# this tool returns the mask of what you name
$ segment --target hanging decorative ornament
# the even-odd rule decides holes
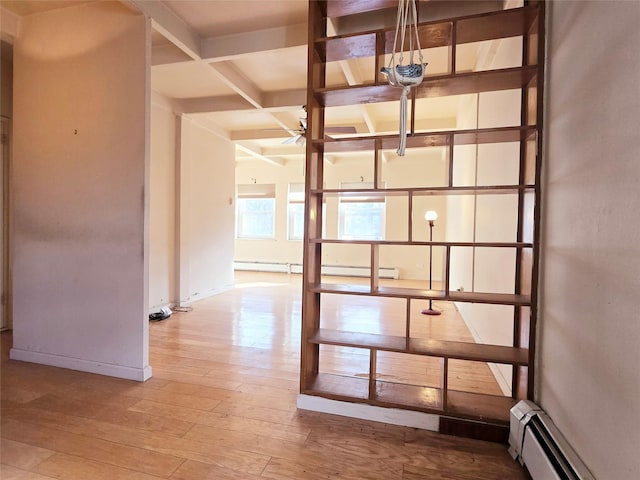
[[[427,63],[423,63],[423,57],[421,49],[417,24],[417,10],[415,0],[398,0],[398,8],[396,29],[392,54],[388,66],[381,69],[382,73],[386,75],[388,81],[391,86],[402,88],[400,103],[400,124],[399,128],[400,140],[397,152],[398,156],[404,156],[406,147],[407,111],[408,95],[412,87],[419,85],[422,81]],[[409,64],[403,66],[404,56],[405,34],[409,35]],[[414,44],[417,48],[419,63],[414,62],[415,51]],[[400,56],[396,63],[396,55]]]

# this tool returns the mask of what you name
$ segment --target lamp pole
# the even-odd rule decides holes
[[[433,231],[434,223],[437,218],[437,212],[432,210],[426,212],[425,218],[429,223],[429,290],[432,291],[432,251]],[[434,309],[432,304],[432,300],[430,297],[429,302],[429,309],[423,309],[420,313],[427,315],[440,315],[441,311]]]

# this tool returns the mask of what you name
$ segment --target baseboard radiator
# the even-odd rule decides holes
[[[234,270],[269,272],[302,274],[302,264],[275,263],[267,262],[256,262],[234,261]],[[366,267],[327,265],[323,265],[321,272],[324,275],[362,277],[370,277],[370,269]],[[380,268],[378,274],[380,278],[384,278],[399,279],[399,270],[396,268]]]
[[[522,400],[512,408],[510,414],[509,452],[513,458],[517,460],[526,467],[533,480],[596,480],[594,478],[551,420],[541,408],[531,401]]]

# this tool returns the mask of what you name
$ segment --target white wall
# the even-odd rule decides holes
[[[302,264],[302,241],[291,241],[287,239],[287,209],[288,187],[290,183],[304,183],[303,161],[290,161],[284,166],[278,166],[259,160],[237,162],[235,168],[235,180],[237,184],[252,184],[255,177],[257,184],[276,184],[276,236],[275,240],[265,239],[254,240],[240,239],[235,239],[235,260],[244,261],[273,262],[287,264]],[[235,192],[234,194],[234,209],[235,207]]]
[[[150,226],[149,249],[149,308],[151,312],[158,311],[160,307],[176,303],[178,299],[176,267],[176,146],[176,118],[169,100],[153,91],[151,99],[150,160]]]
[[[116,2],[101,2],[24,17],[14,51],[14,144],[12,190],[12,225],[14,308],[13,358],[141,380],[149,378],[147,298],[148,108],[150,26],[145,19]]]
[[[235,216],[234,162],[235,156],[234,146],[229,140],[221,138],[192,119],[183,115],[178,121],[180,143],[178,151],[178,222],[179,236],[177,244],[179,258],[178,277],[179,304],[187,304],[233,287],[234,230]]]
[[[236,169],[236,183],[241,184],[252,183],[254,177],[257,183],[276,184],[276,238],[272,240],[256,240],[236,239],[235,244],[235,259],[239,261],[252,261],[302,264],[303,242],[287,240],[287,199],[289,183],[304,183],[303,161],[290,161],[281,167],[258,160],[238,162]],[[388,189],[410,185],[423,173],[422,180],[430,185],[441,185],[445,183],[447,163],[440,149],[425,149],[412,157],[410,150],[405,158],[394,158],[383,166],[382,179]],[[380,267],[399,268],[401,278],[426,280],[428,275],[428,247],[385,246],[380,249]],[[324,168],[325,188],[330,189],[340,188],[340,182],[373,181],[373,163],[362,159],[345,157],[335,160],[333,164],[326,162]],[[358,245],[327,245],[323,246],[322,264],[327,265],[352,266],[370,266],[370,247]],[[385,234],[387,239],[408,240],[408,205],[406,197],[388,197],[386,209]],[[438,210],[443,226],[446,218],[446,202],[444,197],[430,196],[416,199],[414,203],[414,240],[426,240],[428,236],[428,226],[423,214],[430,209]],[[338,199],[330,196],[326,202],[326,238],[338,239]],[[441,280],[444,257],[442,249],[435,247],[434,252],[433,280]],[[444,240],[444,228],[435,227],[434,240]]]
[[[638,121],[640,117],[640,2],[577,2],[555,1],[549,4],[547,108],[545,119],[546,149],[544,179],[542,275],[540,294],[538,389],[537,399],[598,479],[630,480],[640,478],[640,400],[640,310],[637,303],[640,286],[640,225],[638,221],[640,177]]]

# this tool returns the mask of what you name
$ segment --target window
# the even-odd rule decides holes
[[[248,185],[237,185],[236,218],[236,237],[243,239],[275,239],[275,185],[271,184],[246,184]]]
[[[345,197],[341,198],[339,202],[339,239],[350,240],[384,240],[385,218],[385,196],[369,193],[361,196]],[[357,183],[342,183],[341,188],[346,190],[359,189],[373,189],[373,184],[366,182],[361,182]]]
[[[289,185],[288,204],[288,240],[302,240],[304,235],[304,205],[305,197],[304,184],[300,183],[293,183]]]

